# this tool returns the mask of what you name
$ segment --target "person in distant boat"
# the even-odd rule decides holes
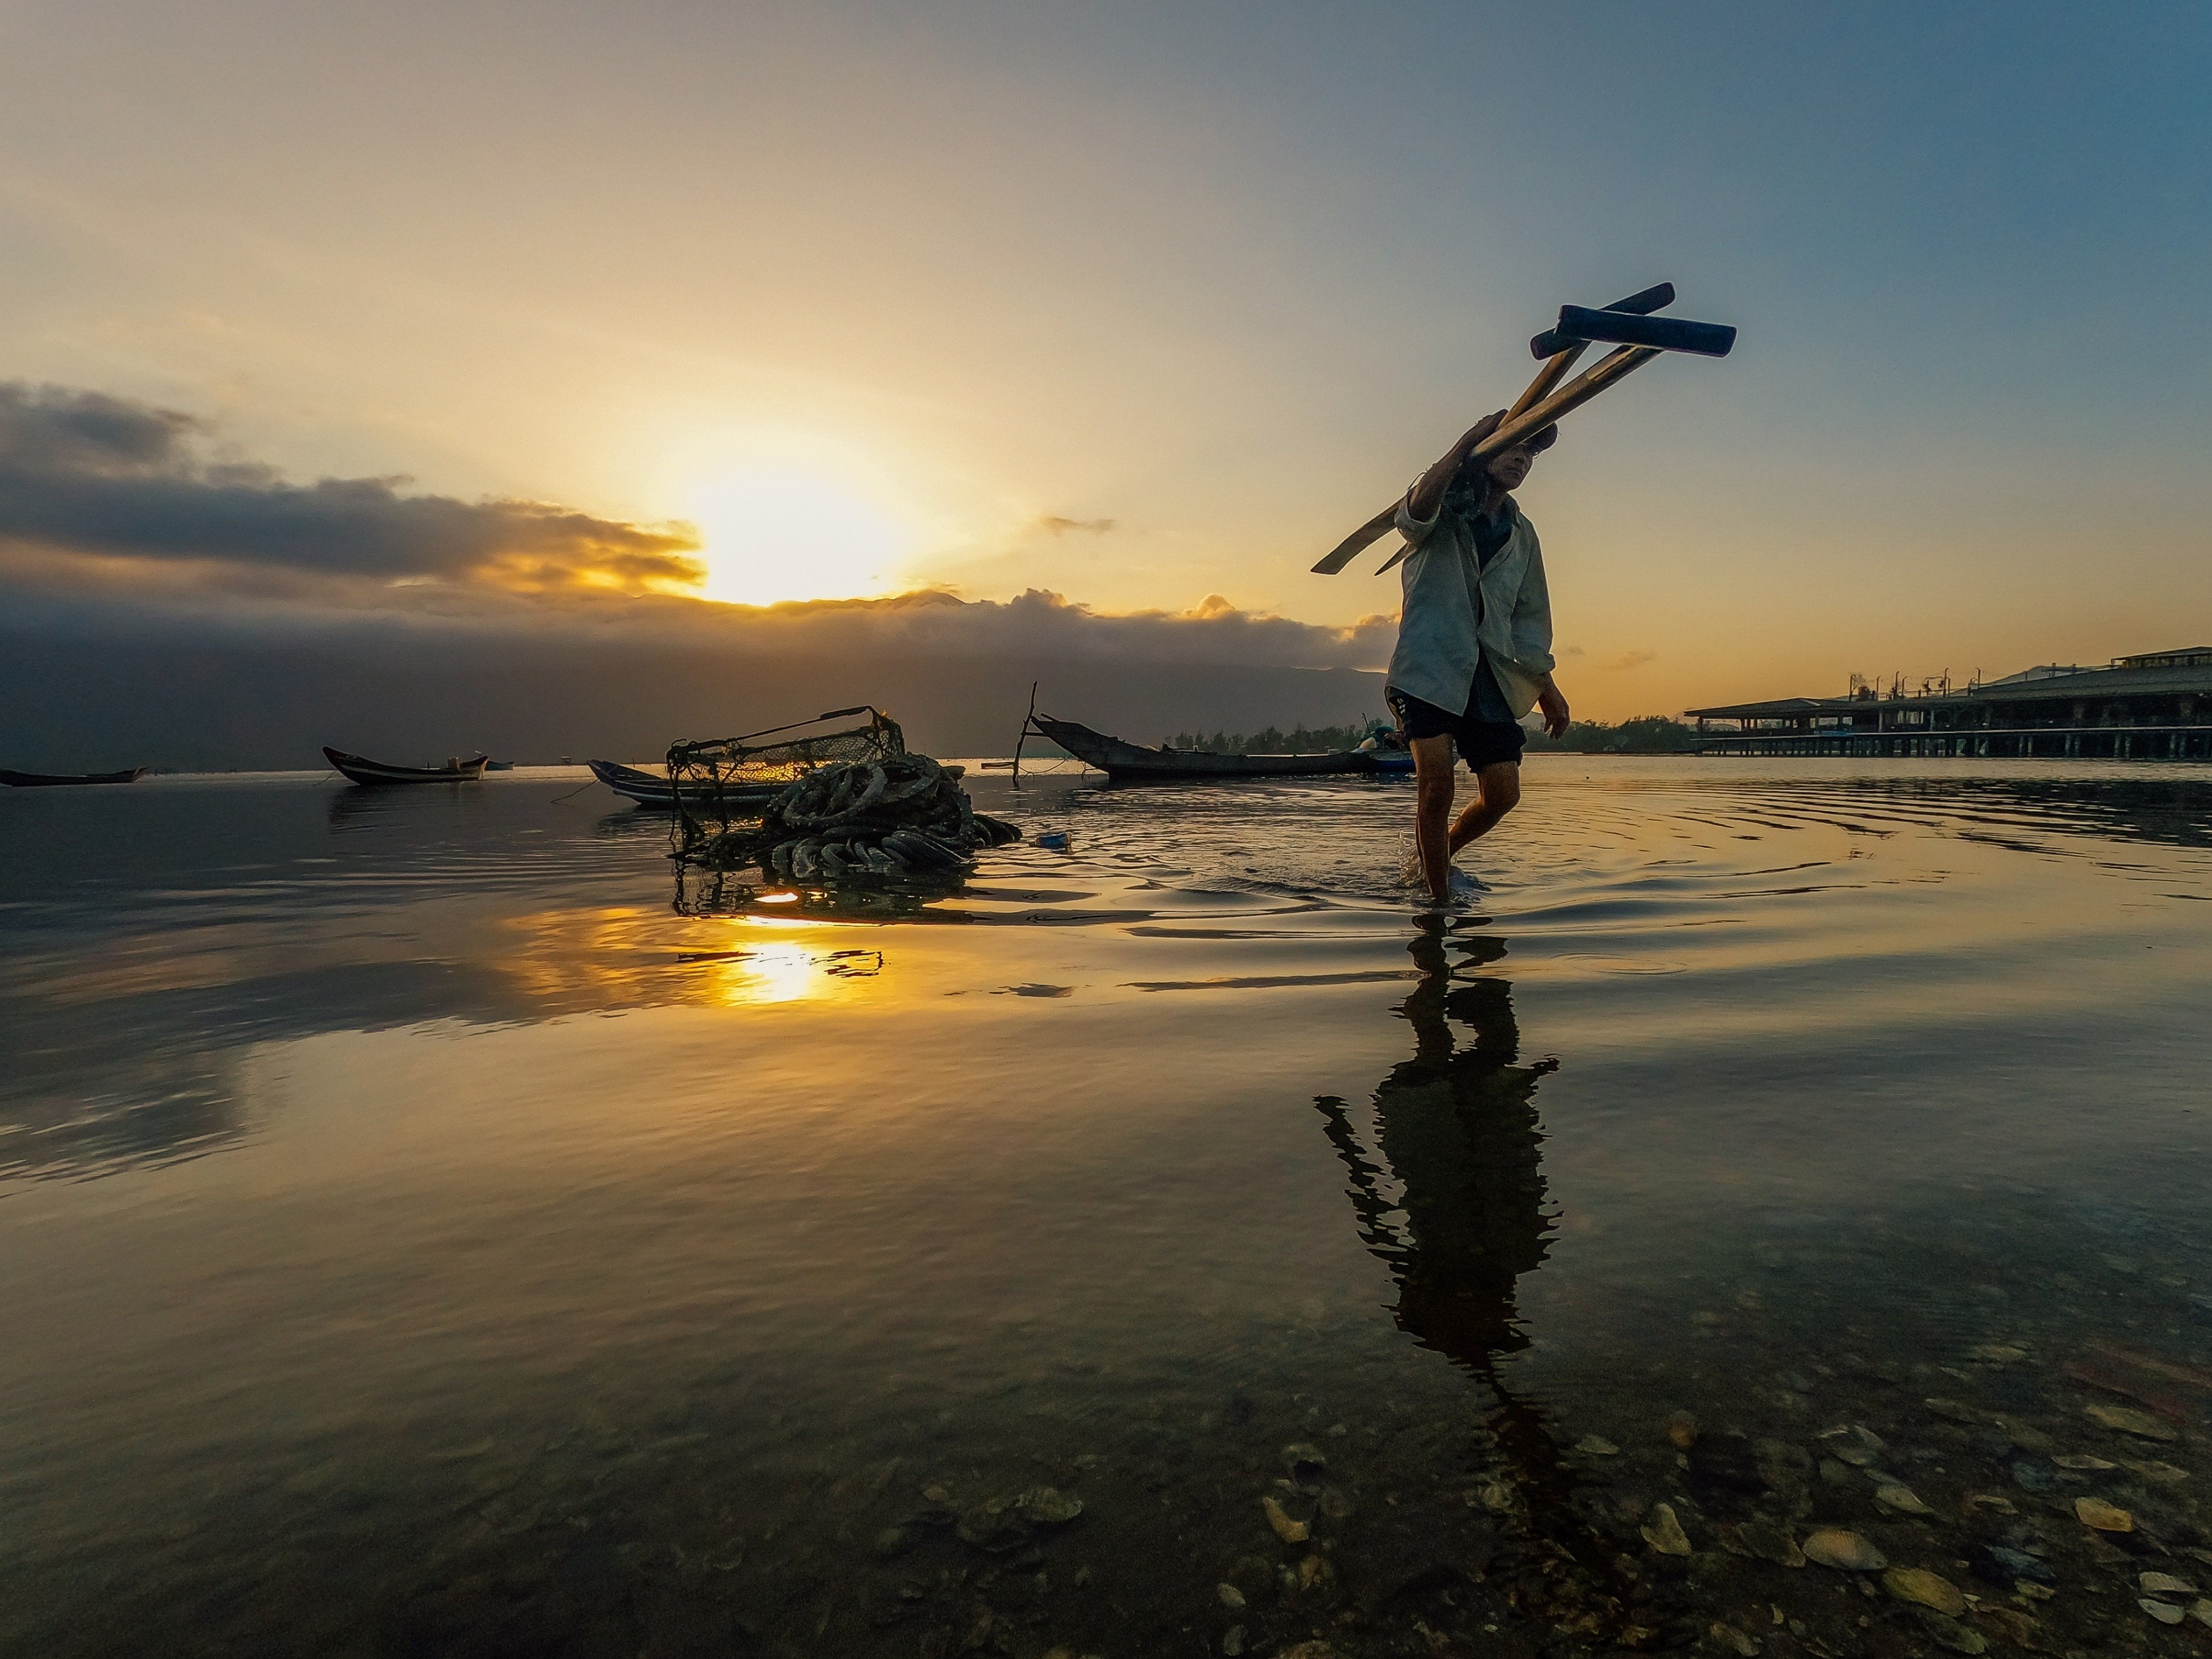
[[[1384,691],[1414,757],[1417,781],[1415,836],[1422,880],[1436,903],[1450,903],[1456,852],[1492,829],[1519,801],[1523,715],[1540,708],[1547,732],[1557,738],[1569,726],[1569,705],[1554,681],[1548,594],[1538,538],[1511,494],[1558,436],[1555,424],[1480,463],[1470,453],[1504,417],[1502,410],[1480,420],[1411,485],[1395,518],[1410,549],[1402,566],[1402,620]],[[1476,779],[1476,796],[1455,821],[1455,747]]]

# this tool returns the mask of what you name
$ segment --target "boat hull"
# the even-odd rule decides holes
[[[46,775],[0,769],[0,785],[20,787],[70,787],[127,783],[135,781],[145,774],[147,768],[137,768],[116,772],[81,775]]]
[[[675,788],[665,776],[601,759],[586,763],[598,781],[639,805],[662,810],[676,809]],[[696,805],[709,807],[763,808],[790,786],[787,783],[771,783],[762,786],[726,786],[718,797],[710,787],[690,785],[684,791],[685,799]],[[963,775],[964,769],[956,763],[941,768],[946,776],[956,779]]]
[[[480,781],[489,759],[481,756],[454,767],[414,768],[392,765],[325,746],[322,750],[330,764],[350,781],[362,786],[449,783]]]
[[[597,781],[640,805],[673,811],[677,805],[676,790],[666,777],[608,761],[591,760],[586,764]],[[719,799],[722,805],[742,807],[767,805],[787,787],[781,783],[749,787],[733,787],[724,790]],[[714,805],[717,799],[711,790],[696,787],[685,790],[685,799],[699,805]]]
[[[1308,755],[1244,755],[1144,748],[1076,723],[1035,714],[1033,720],[1038,731],[1081,761],[1121,781],[1175,781],[1208,779],[1367,775],[1377,770],[1374,755],[1358,749]]]

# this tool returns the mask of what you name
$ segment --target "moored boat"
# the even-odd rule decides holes
[[[489,763],[489,757],[481,754],[469,760],[452,759],[439,767],[410,767],[393,765],[326,746],[322,750],[331,765],[353,783],[368,786],[439,783],[479,781]]]
[[[141,767],[113,772],[77,775],[51,775],[0,769],[0,784],[19,787],[62,787],[131,783],[143,776],[149,769]]]
[[[664,774],[652,773],[603,759],[586,763],[597,781],[641,805],[671,810],[677,805],[675,787]],[[790,784],[787,779],[763,784],[724,784],[718,798],[711,783],[694,782],[684,785],[684,800],[696,806],[720,805],[742,809],[766,806]],[[964,769],[954,763],[941,767],[945,775],[957,780]]]
[[[586,763],[596,780],[622,795],[642,805],[673,810],[677,803],[676,787],[664,774],[651,773],[609,761],[595,759]],[[728,787],[721,798],[730,806],[766,805],[787,786],[781,781],[771,784]],[[696,784],[686,786],[685,799],[704,805],[714,799],[711,786]]]
[[[1261,755],[1180,750],[1164,746],[1146,749],[1075,722],[1034,714],[1030,718],[1036,731],[1079,760],[1119,781],[1136,781],[1372,774],[1379,769],[1375,753],[1358,749],[1311,754]]]

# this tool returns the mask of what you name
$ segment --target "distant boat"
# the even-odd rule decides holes
[[[1117,780],[1137,781],[1221,778],[1301,776],[1374,773],[1382,769],[1374,752],[1356,749],[1304,755],[1255,755],[1141,747],[1079,724],[1036,714],[1030,717],[1037,732],[1081,761]]]
[[[21,787],[58,787],[130,783],[144,775],[149,769],[140,767],[125,770],[96,774],[76,775],[46,775],[0,769],[0,784]]]
[[[479,781],[489,761],[482,754],[465,761],[453,758],[441,767],[407,767],[392,765],[325,746],[322,751],[331,766],[354,783],[369,786],[453,782]]]
[[[516,765],[516,762],[492,759],[485,763],[485,770],[502,772],[514,770]]]

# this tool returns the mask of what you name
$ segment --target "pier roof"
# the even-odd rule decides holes
[[[1968,708],[1999,702],[2013,703],[2130,696],[2212,694],[2212,651],[2145,653],[2161,662],[2157,667],[2122,665],[2014,678],[1950,693],[1913,694],[1899,698],[1844,696],[1827,697],[1784,697],[1735,705],[1687,709],[1689,716],[1717,719],[1752,719],[1823,713],[1866,711],[1905,702],[1917,708]],[[2124,665],[2143,659],[2119,659]]]

